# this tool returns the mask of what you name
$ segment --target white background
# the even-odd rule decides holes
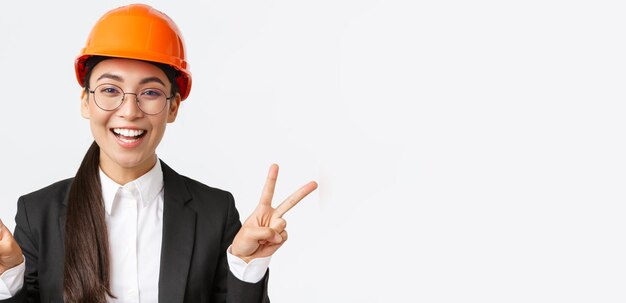
[[[321,187],[288,214],[290,241],[273,257],[269,292],[274,302],[626,302],[626,147],[625,140],[626,6],[620,1],[498,1],[250,0],[246,1],[154,1],[150,3],[174,18],[185,36],[194,84],[190,97],[183,105],[178,120],[170,126],[157,154],[180,173],[234,193],[244,219],[258,202],[267,169],[274,161],[281,165],[276,197],[282,198],[313,178]],[[91,140],[88,123],[79,116],[80,88],[74,78],[73,63],[95,21],[106,11],[127,2],[55,1],[3,1],[0,5],[0,143],[0,216],[13,230],[17,197],[74,174]]]

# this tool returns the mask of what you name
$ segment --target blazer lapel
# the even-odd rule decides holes
[[[162,161],[161,162],[164,180],[164,195],[163,228],[160,269],[159,278],[159,302],[183,302],[195,237],[196,216],[196,212],[185,206],[187,202],[191,200],[191,196],[185,184],[183,177],[179,175]]]

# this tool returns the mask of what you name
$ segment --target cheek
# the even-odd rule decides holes
[[[159,119],[159,121],[157,121],[154,123],[153,124],[153,131],[158,138],[162,138],[165,132],[167,121],[164,119]]]
[[[159,115],[157,116],[149,116],[148,119],[150,120],[151,130],[150,141],[151,139],[152,143],[158,145],[164,135],[166,127],[167,121],[167,115]]]
[[[92,107],[90,107],[89,111],[90,117],[89,122],[90,120],[90,125],[92,129],[92,132],[97,133],[101,132],[106,130],[106,125],[109,119],[110,115],[110,114],[101,110],[97,110]]]

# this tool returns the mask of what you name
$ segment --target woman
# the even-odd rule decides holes
[[[191,85],[181,34],[170,18],[149,6],[136,4],[115,9],[104,15],[93,28],[86,46],[75,63],[77,79],[84,89],[81,100],[81,114],[89,121],[94,140],[74,178],[58,182],[19,199],[14,238],[4,225],[0,225],[0,295],[4,302],[267,302],[268,258],[287,240],[286,222],[281,216],[318,186],[315,182],[307,183],[276,208],[270,205],[279,168],[272,164],[258,207],[242,226],[231,194],[202,184],[177,173],[157,158],[155,151],[165,132],[166,124],[174,122],[181,102],[188,96]]]

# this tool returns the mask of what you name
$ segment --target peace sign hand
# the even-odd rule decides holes
[[[288,211],[306,196],[317,188],[317,183],[312,181],[303,186],[291,195],[275,209],[271,205],[278,173],[278,165],[273,164],[270,168],[260,201],[253,213],[248,217],[235,237],[232,244],[232,254],[242,259],[246,262],[250,262],[253,259],[271,256],[278,250],[287,239],[286,222],[282,217]]]
[[[8,228],[7,228],[0,219],[0,274],[4,273],[5,271],[22,263],[23,261],[22,251],[20,247],[12,235]]]

